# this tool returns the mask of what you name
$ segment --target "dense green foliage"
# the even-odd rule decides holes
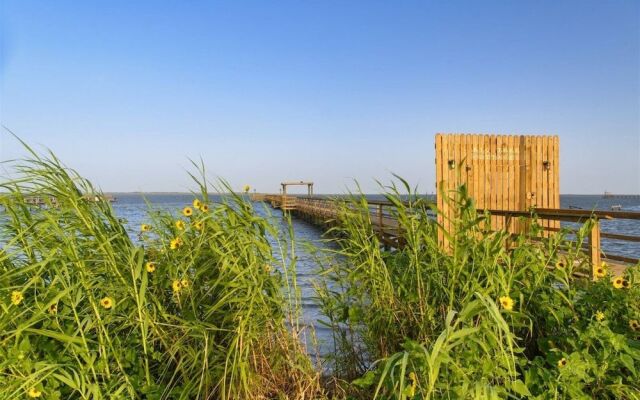
[[[195,181],[201,189],[183,209],[170,213],[151,210],[137,240],[132,240],[107,201],[91,201],[82,194],[97,192],[91,185],[53,157],[43,158],[32,152],[32,159],[13,165],[18,177],[0,183],[3,190],[0,242],[0,398],[87,399],[299,399],[326,398],[318,374],[301,344],[293,235],[284,238],[276,225],[261,217],[244,198],[231,194],[214,204],[209,197],[204,171]],[[432,219],[433,207],[406,187],[408,199],[393,186],[386,197],[394,204],[403,246],[398,249],[385,249],[375,231],[365,196],[354,196],[340,204],[340,217],[327,239],[333,245],[320,251],[328,256],[317,279],[319,303],[337,345],[324,383],[334,398],[435,399],[443,398],[640,399],[640,275],[636,266],[617,278],[606,272],[595,282],[578,275],[588,269],[581,248],[591,223],[585,224],[570,242],[567,231],[545,236],[535,223],[521,224],[526,228],[518,238],[489,228],[490,215],[477,213],[463,187],[448,200],[456,211],[453,231],[447,232]],[[56,200],[41,208],[25,205],[28,195]],[[440,245],[438,232],[447,236],[450,247]]]
[[[534,398],[543,399],[640,398],[640,324],[640,273],[633,267],[615,285],[609,274],[596,282],[575,275],[586,268],[580,246],[591,224],[581,227],[576,241],[567,241],[565,232],[532,243],[528,238],[541,232],[535,223],[514,240],[505,231],[489,231],[489,216],[478,214],[463,187],[449,200],[457,211],[452,232],[445,232],[451,244],[449,249],[438,244],[437,231],[443,229],[428,217],[429,206],[423,198],[411,194],[405,203],[393,186],[386,198],[395,204],[401,232],[407,244],[399,250],[385,251],[374,231],[365,196],[356,196],[343,204],[340,222],[333,229],[333,240],[339,244],[339,261],[328,264],[321,273],[329,279],[318,290],[323,309],[336,340],[335,364],[337,373],[348,381],[357,378],[346,390],[363,398],[426,399],[451,398]]]
[[[61,165],[54,157],[46,159],[35,157],[15,166],[19,178],[2,183],[4,216],[0,230],[2,249],[0,253],[0,399],[35,397],[50,399],[127,399],[266,398],[295,396],[317,389],[317,375],[291,329],[287,329],[286,319],[295,318],[295,265],[280,261],[277,266],[267,235],[277,238],[279,234],[266,220],[257,216],[249,203],[233,195],[220,204],[210,203],[205,183],[193,203],[174,214],[151,212],[148,223],[141,226],[140,243],[132,241],[106,201],[88,201],[81,193],[96,193],[89,183]],[[25,205],[25,197],[33,195],[56,198],[55,203],[39,209]],[[286,246],[282,244],[278,260],[287,260]]]

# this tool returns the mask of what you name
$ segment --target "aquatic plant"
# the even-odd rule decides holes
[[[326,281],[318,287],[319,302],[326,317],[324,323],[333,330],[336,347],[333,357],[336,372],[345,383],[341,387],[352,395],[364,398],[421,399],[458,398],[639,398],[638,374],[640,366],[640,276],[636,268],[629,268],[625,276],[613,278],[605,270],[597,283],[578,275],[587,270],[581,248],[591,223],[584,224],[571,242],[566,231],[548,235],[537,222],[519,224],[524,229],[515,237],[503,230],[492,230],[489,213],[478,213],[464,186],[454,193],[442,193],[455,211],[452,231],[446,231],[431,216],[439,211],[402,181],[403,196],[396,185],[387,188],[386,199],[393,204],[403,245],[387,250],[377,235],[366,197],[358,193],[342,203],[339,220],[333,227],[327,240],[338,245],[335,257],[319,271]],[[449,248],[438,242],[438,231],[449,241]]]
[[[296,324],[287,323],[298,313],[292,281],[296,267],[279,232],[265,219],[258,216],[249,204],[222,183],[227,194],[219,204],[211,202],[203,169],[194,178],[201,191],[178,213],[151,212],[141,229],[139,241],[132,240],[107,201],[87,201],[82,193],[101,193],[87,181],[61,163],[53,154],[43,158],[28,147],[30,158],[11,165],[17,176],[0,184],[3,190],[0,238],[0,399],[32,398],[61,399],[172,399],[305,398],[319,393],[318,376],[297,337]],[[49,200],[46,207],[34,208],[24,203],[27,196],[38,196]],[[274,255],[267,236],[275,239],[282,254]]]

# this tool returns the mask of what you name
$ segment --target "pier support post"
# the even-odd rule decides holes
[[[597,276],[596,271],[601,265],[601,248],[600,231],[600,227],[598,219],[595,219],[589,235],[589,245],[590,255],[592,266],[592,276],[593,280],[597,280]]]

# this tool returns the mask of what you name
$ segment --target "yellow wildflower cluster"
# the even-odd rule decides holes
[[[599,267],[598,266],[594,272],[595,277],[598,278],[602,278],[606,276],[607,272],[607,267],[606,263],[603,262]]]
[[[142,224],[141,227],[141,231],[143,232],[147,232],[151,231],[151,226],[147,224]]]
[[[175,250],[179,248],[183,243],[182,239],[178,237],[177,237],[170,241],[170,249]]]
[[[42,392],[32,387],[27,393],[28,397],[35,398],[39,398],[42,394]]]
[[[407,392],[408,397],[411,398],[415,396],[415,393],[417,385],[417,378],[415,372],[413,372],[413,371],[409,373],[409,377],[410,385]]]
[[[99,301],[102,307],[106,309],[110,309],[113,305],[113,299],[109,297],[105,297]]]
[[[204,213],[205,213],[209,210],[209,206],[203,202],[198,199],[194,199],[192,203],[193,207],[198,210]],[[186,207],[185,209],[188,208],[190,207]]]
[[[599,322],[600,322],[605,319],[605,316],[603,312],[599,311],[598,310],[595,314],[595,319]]]
[[[179,294],[182,290],[186,290],[190,287],[190,283],[189,280],[185,279],[179,280],[181,279],[175,279],[172,283],[172,289],[174,293],[175,294]]]
[[[11,302],[15,305],[19,305],[22,301],[24,297],[22,293],[18,291],[13,291],[11,295]]]
[[[613,278],[612,283],[615,288],[618,289],[624,288],[627,289],[631,286],[630,285],[629,281],[625,279],[621,276],[617,276]]]
[[[513,298],[512,300],[509,296],[503,296],[499,298],[499,301],[501,305],[505,310],[510,311],[513,309],[514,302]]]
[[[567,365],[568,361],[567,362],[566,358],[561,358],[558,362],[557,364],[559,368],[561,368]]]
[[[640,322],[637,321],[639,320],[630,320],[629,323],[630,328],[635,331],[640,331]]]
[[[185,225],[184,221],[180,220],[176,220],[175,225],[175,227],[179,230],[183,230],[185,229]]]
[[[145,266],[147,271],[147,272],[152,273],[156,270],[156,263],[154,262],[147,262]]]

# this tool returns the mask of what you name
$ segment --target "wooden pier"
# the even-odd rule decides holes
[[[603,198],[612,198],[631,199],[640,199],[640,194],[617,194],[605,191],[603,195]]]
[[[559,140],[557,136],[441,134],[436,134],[436,182],[438,191],[436,207],[438,213],[431,216],[450,234],[454,228],[452,222],[455,210],[445,199],[453,195],[461,185],[465,185],[478,210],[486,210],[491,214],[490,231],[505,230],[515,237],[524,232],[534,218],[541,228],[541,235],[530,240],[540,240],[561,230],[561,222],[583,224],[592,220],[592,227],[584,250],[591,267],[592,274],[606,262],[617,272],[631,265],[639,265],[640,259],[602,250],[602,240],[640,243],[640,237],[601,229],[601,221],[618,220],[633,220],[640,224],[640,212],[610,211],[594,211],[559,208]],[[263,201],[283,211],[323,225],[338,223],[339,211],[339,202],[335,199],[313,196],[313,181],[282,182],[282,191],[278,194],[252,194],[253,201]],[[386,201],[368,201],[370,219],[374,230],[384,245],[399,248],[404,244],[394,204]],[[292,184],[308,186],[307,196],[290,196],[285,189]],[[439,243],[446,249],[449,245],[443,232],[439,230]]]
[[[640,259],[623,255],[602,251],[602,239],[640,243],[640,236],[636,236],[602,231],[601,226],[601,221],[621,220],[630,220],[637,221],[640,225],[640,212],[608,211],[595,211],[568,209],[555,209],[533,208],[527,212],[517,211],[487,209],[494,221],[499,220],[499,228],[492,229],[507,229],[518,220],[536,218],[539,224],[542,221],[569,222],[580,224],[593,220],[593,227],[589,234],[588,242],[584,250],[588,257],[593,269],[598,268],[604,261],[615,271],[619,272],[631,265],[638,265]],[[276,194],[260,194],[252,198],[253,201],[265,202],[292,215],[322,226],[328,226],[338,223],[340,211],[339,200],[325,197],[301,196],[296,196]],[[398,248],[403,246],[403,241],[397,217],[396,207],[392,202],[384,201],[368,200],[370,219],[374,231],[382,243],[389,247]],[[543,232],[552,233],[560,231],[561,227],[549,226],[542,226]],[[437,215],[429,213],[435,220]],[[534,240],[541,238],[530,238]]]

